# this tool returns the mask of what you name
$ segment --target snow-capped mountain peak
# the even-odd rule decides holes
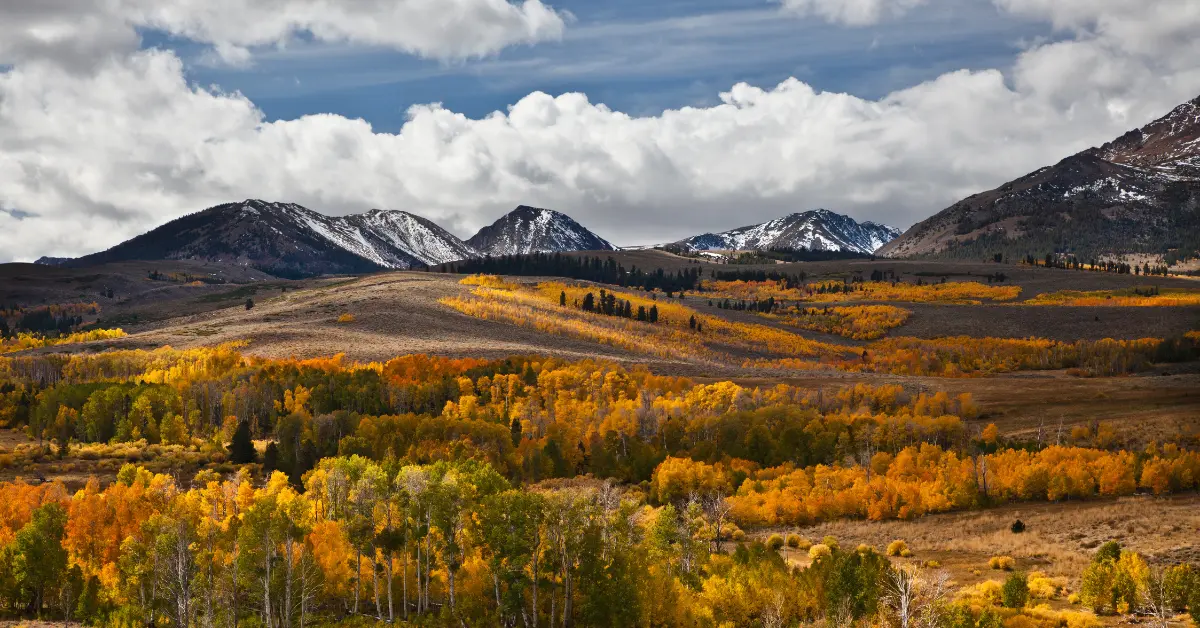
[[[859,223],[850,217],[824,209],[816,209],[800,213],[795,213],[762,223],[715,234],[707,233],[680,241],[675,244],[691,250],[764,250],[774,248],[788,248],[851,252],[869,254],[901,234],[898,229],[872,222]]]
[[[482,229],[467,241],[468,245],[484,254],[495,255],[527,254],[537,252],[552,252],[594,250],[614,250],[613,245],[591,232],[565,214],[552,210],[521,205],[492,224]]]

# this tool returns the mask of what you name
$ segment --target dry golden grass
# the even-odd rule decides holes
[[[1155,290],[1150,286],[1125,290],[1080,291],[1070,290],[1042,294],[1023,302],[1022,305],[1059,306],[1105,307],[1183,307],[1200,305],[1200,290],[1173,289],[1163,290]]]
[[[995,577],[987,564],[992,556],[1012,556],[1014,570],[1042,572],[1048,578],[1064,578],[1074,584],[1099,544],[1114,539],[1153,563],[1166,564],[1200,559],[1200,495],[1191,494],[1172,498],[1135,497],[1081,502],[1015,504],[981,511],[934,515],[910,521],[867,522],[863,521],[834,521],[800,529],[782,530],[815,538],[827,535],[836,536],[844,547],[862,543],[885,548],[893,539],[905,539],[916,561],[937,560],[963,585]],[[1009,526],[1018,518],[1027,525],[1025,533],[1013,534]],[[759,534],[777,533],[781,530],[766,530]]]

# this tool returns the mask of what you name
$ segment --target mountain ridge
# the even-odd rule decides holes
[[[399,210],[377,210],[340,217],[328,216],[296,204],[249,199],[243,202],[218,205],[174,220],[104,251],[64,262],[68,265],[79,266],[125,260],[191,259],[249,265],[280,276],[373,272],[386,268],[406,269],[460,259],[459,255],[469,256],[476,253],[460,240],[429,220]]]
[[[996,255],[1041,257],[1047,254],[1067,254],[1086,259],[1133,253],[1164,255],[1176,249],[1185,255],[1200,249],[1200,97],[1179,105],[1164,116],[1098,147],[1090,148],[990,190],[967,197],[914,226],[879,251],[882,256],[907,257],[987,258]]]
[[[859,222],[848,216],[825,209],[816,209],[792,214],[761,223],[742,227],[718,233],[706,233],[676,241],[673,245],[692,251],[713,250],[739,250],[785,248],[836,251],[870,254],[900,234],[898,229],[870,221]]]

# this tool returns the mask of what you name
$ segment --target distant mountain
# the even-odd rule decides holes
[[[129,260],[189,259],[225,262],[254,267],[269,273],[284,277],[370,272],[386,268],[399,269],[443,263],[477,255],[473,249],[431,221],[400,211],[373,210],[363,214],[340,217],[331,217],[294,204],[248,200],[242,203],[224,204],[177,219],[106,251],[70,261],[72,266]]]
[[[1200,98],[1181,105],[1162,118],[1098,148],[1091,148],[992,190],[971,196],[916,225],[879,252],[891,256],[928,256],[958,258],[985,258],[1001,253],[1013,258],[1031,254],[1039,258],[1049,253],[1070,253],[1086,260],[1112,254],[1137,253],[1161,254],[1176,249],[1184,256],[1200,249]]]
[[[566,215],[552,210],[536,208],[522,205],[481,230],[467,241],[468,245],[484,254],[493,256],[519,254],[592,250],[616,250],[613,245],[596,235]]]
[[[49,266],[59,266],[64,265],[72,261],[72,258],[43,256],[34,261],[34,264]]]
[[[676,242],[675,246],[693,251],[706,250],[765,250],[773,248],[787,248],[850,252],[870,254],[900,234],[898,229],[868,221],[860,223],[847,216],[823,209],[793,214],[757,225],[748,226],[720,233],[707,233]]]

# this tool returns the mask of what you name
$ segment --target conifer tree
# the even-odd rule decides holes
[[[236,464],[244,464],[254,462],[256,457],[253,443],[251,438],[249,421],[239,421],[238,426],[233,436],[229,447],[230,455],[230,461]]]

